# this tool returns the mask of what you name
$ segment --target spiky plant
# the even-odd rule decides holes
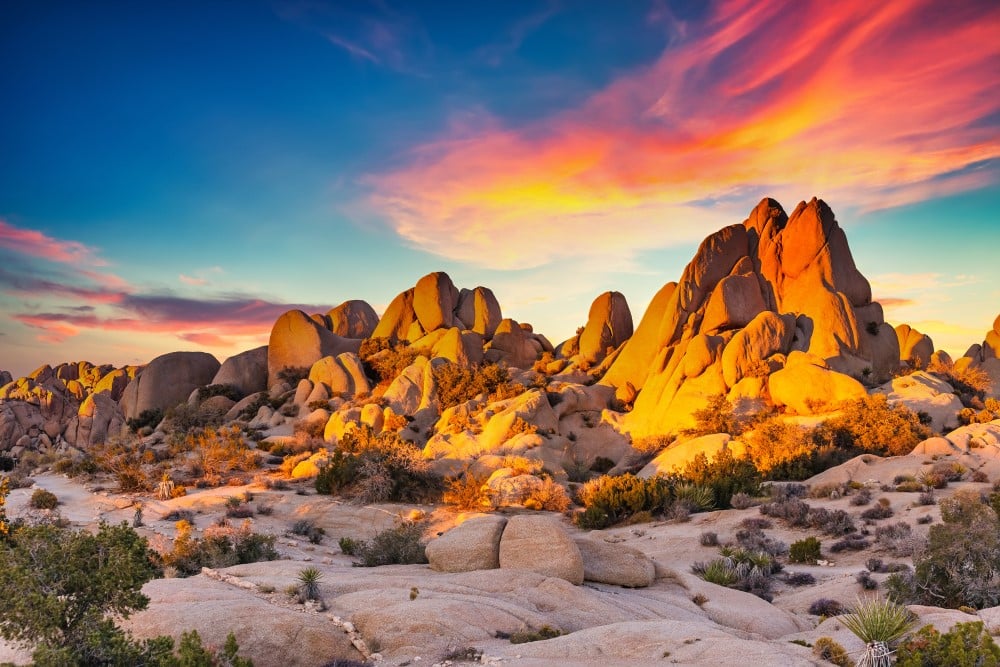
[[[680,482],[674,488],[674,496],[676,501],[687,501],[698,511],[706,511],[712,509],[715,504],[714,496],[711,488],[703,485],[685,482]]]
[[[841,617],[842,624],[866,644],[866,652],[857,666],[861,667],[890,667],[892,662],[890,645],[904,636],[914,626],[914,617],[906,607],[887,600],[874,597],[867,599],[859,599],[851,612]]]
[[[301,600],[319,600],[319,582],[323,579],[323,575],[316,567],[309,567],[300,571],[298,575],[300,596]]]

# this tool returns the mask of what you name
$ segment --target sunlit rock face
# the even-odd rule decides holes
[[[126,418],[136,418],[144,411],[153,409],[166,410],[184,402],[194,390],[211,382],[220,368],[220,363],[214,356],[203,352],[172,352],[155,358],[127,386],[121,400],[121,408]]]
[[[993,328],[986,333],[983,343],[972,345],[966,353],[954,362],[956,371],[960,371],[970,368],[981,369],[990,377],[991,387],[986,393],[990,396],[1000,399],[1000,314],[993,322]]]
[[[281,372],[293,369],[302,369],[306,372],[321,358],[349,352],[357,353],[360,346],[360,339],[345,338],[334,333],[300,310],[292,310],[283,314],[273,325],[267,351],[268,387],[274,386],[280,379]]]
[[[821,199],[800,203],[789,216],[776,201],[764,198],[743,223],[726,227],[705,239],[677,284],[669,283],[656,295],[635,332],[611,366],[602,382],[615,387],[620,398],[640,389],[625,424],[634,435],[676,432],[692,423],[691,413],[707,404],[708,397],[719,393],[747,396],[746,378],[765,378],[784,368],[791,352],[806,353],[812,370],[804,369],[791,375],[821,385],[797,387],[800,393],[834,397],[859,393],[857,380],[885,381],[900,364],[900,344],[894,329],[884,321],[881,305],[871,300],[871,288],[866,278],[857,270],[844,233],[831,210]],[[769,398],[767,382],[753,382],[753,398]],[[788,385],[782,377],[781,394]]]

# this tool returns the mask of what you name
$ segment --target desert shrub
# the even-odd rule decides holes
[[[736,541],[739,546],[750,551],[754,551],[766,553],[771,556],[777,557],[788,553],[789,548],[784,542],[768,536],[760,529],[749,528],[740,530],[736,533]]]
[[[357,550],[360,543],[358,541],[348,537],[343,537],[338,540],[338,545],[341,551],[344,555],[353,556],[357,554]]]
[[[734,436],[743,434],[755,421],[755,416],[742,416],[735,413],[733,404],[729,402],[724,394],[718,394],[711,397],[706,407],[696,410],[692,415],[695,421],[693,425],[682,432],[685,437],[696,437],[704,435],[719,433],[727,433]]]
[[[423,458],[419,448],[401,438],[398,433],[384,431],[377,436],[369,426],[364,425],[348,432],[341,438],[337,449],[326,463],[321,466],[316,481],[316,490],[321,493],[348,493],[362,502],[404,502],[433,501],[440,497],[443,482],[431,469],[429,461]]]
[[[10,523],[6,514],[6,500],[10,490],[9,478],[5,476],[0,476],[0,546],[9,535],[10,531]]]
[[[212,647],[204,647],[200,636],[196,629],[182,633],[176,656],[166,656],[161,663],[162,667],[188,667],[217,665],[221,667],[253,667],[253,662],[248,658],[239,656],[239,646],[233,633],[229,633],[223,646],[220,651]],[[172,650],[172,638],[161,636],[160,640],[169,640]]]
[[[715,547],[719,545],[719,542],[717,533],[710,531],[702,532],[699,538],[699,542],[702,546],[711,547]]]
[[[816,580],[812,574],[805,572],[799,572],[791,573],[791,572],[786,575],[784,580],[786,584],[794,587],[798,587],[815,584]]]
[[[518,393],[524,392],[524,387],[520,385],[512,386],[507,368],[494,363],[472,366],[449,362],[434,366],[433,373],[442,412],[450,407],[462,404],[482,395],[489,400],[501,400],[497,396],[509,397],[511,391]]]
[[[744,439],[749,456],[759,471],[768,479],[805,479],[816,473],[809,464],[816,451],[816,445],[813,441],[809,430],[794,424],[786,423],[773,417],[757,425]]]
[[[354,554],[360,559],[353,564],[364,568],[394,564],[417,564],[428,563],[422,538],[425,527],[421,522],[404,522],[397,526],[377,534],[369,541],[359,542],[354,545]]]
[[[856,506],[864,506],[871,503],[873,494],[870,488],[863,488],[856,494],[851,497],[850,504]]]
[[[911,526],[904,522],[877,527],[874,534],[876,542],[879,546],[895,556],[900,557],[911,556],[917,549],[919,541],[913,534]]]
[[[711,489],[716,507],[723,509],[729,508],[734,494],[742,492],[751,495],[759,495],[761,487],[761,478],[760,474],[749,459],[736,459],[728,448],[722,448],[710,461],[704,453],[700,453],[688,463],[681,474],[686,480]]]
[[[667,508],[672,499],[672,487],[676,480],[660,476],[644,479],[629,474],[616,477],[601,476],[582,485],[578,492],[578,500],[585,507],[585,511],[574,518],[580,528],[599,529],[618,523],[639,512],[645,511],[661,515]]]
[[[740,525],[743,528],[749,530],[764,530],[772,528],[774,524],[770,520],[756,517],[748,517],[741,520]]]
[[[805,502],[796,498],[777,500],[761,505],[759,510],[761,514],[783,520],[787,524],[792,527],[803,527],[808,526],[809,520],[810,506]]]
[[[174,568],[180,577],[198,574],[202,567],[218,568],[254,562],[277,559],[279,555],[274,546],[275,536],[253,533],[250,521],[244,521],[237,529],[227,522],[206,528],[201,539],[192,535],[193,526],[186,520],[177,521],[177,532],[171,551],[161,556],[163,564]]]
[[[664,435],[653,435],[649,436],[634,438],[631,443],[632,448],[645,457],[647,457],[651,460],[654,456],[668,447],[674,441],[671,437]]]
[[[29,506],[34,509],[51,510],[56,508],[59,503],[57,496],[53,493],[44,489],[39,488],[33,492],[29,500]]]
[[[920,550],[914,558],[914,572],[895,575],[890,578],[889,587],[894,597],[908,603],[928,604],[950,608],[965,606],[979,609],[1000,605],[1000,520],[994,510],[982,502],[978,495],[960,493],[940,502],[942,523],[930,527],[926,548]]]
[[[770,554],[739,548],[724,547],[720,549],[721,557],[707,563],[695,563],[691,570],[706,581],[748,592],[768,601],[772,599],[771,588],[773,575],[780,570],[781,566]]]
[[[730,504],[733,509],[743,510],[754,506],[755,502],[753,498],[748,494],[744,492],[737,492],[731,497]]]
[[[319,544],[325,535],[326,531],[321,527],[317,526],[313,520],[307,519],[300,519],[293,524],[291,530],[292,534],[306,537],[308,541],[314,544]]]
[[[839,553],[843,551],[859,551],[870,547],[870,542],[858,534],[852,534],[834,543],[830,547],[830,551],[834,553]]]
[[[809,614],[818,616],[829,617],[837,616],[844,613],[844,606],[838,601],[826,598],[821,598],[814,601],[810,606],[808,610]]]
[[[817,639],[813,646],[813,653],[820,659],[831,663],[839,667],[854,667],[854,662],[843,646],[830,637],[823,636]]]
[[[310,600],[314,601],[319,600],[319,583],[323,579],[323,575],[317,568],[310,566],[300,571],[297,576],[300,602],[304,602]]]
[[[923,506],[927,506],[936,504],[936,499],[934,493],[931,491],[927,491],[919,494],[917,504]]]
[[[930,430],[921,423],[916,413],[901,405],[889,406],[885,395],[876,394],[847,402],[843,407],[840,414],[817,427],[814,434],[817,444],[828,443],[840,449],[874,453],[880,455],[906,455],[920,442],[930,436]]]
[[[956,368],[954,364],[936,360],[928,366],[928,372],[938,376],[950,384],[958,394],[964,405],[969,406],[973,405],[977,399],[982,399],[991,386],[991,379],[988,373],[981,367],[966,366],[960,369]]]
[[[799,498],[803,498],[809,493],[809,487],[803,484],[795,483],[788,483],[784,484],[768,484],[766,487],[767,494],[773,502],[777,502]]]
[[[544,625],[537,630],[527,630],[510,633],[509,640],[511,644],[520,644],[546,640],[561,636],[565,634],[560,630],[547,625]]]
[[[982,621],[955,624],[947,633],[941,634],[933,625],[926,625],[901,644],[896,651],[897,667],[935,667],[946,664],[950,667],[997,667],[1000,663],[1000,648],[985,627]]]
[[[856,527],[853,519],[850,514],[842,510],[828,510],[825,508],[811,508],[808,515],[809,525],[820,530],[825,534],[833,536],[846,535],[855,531]]]
[[[209,428],[199,430],[189,433],[185,439],[185,445],[192,451],[193,466],[200,470],[205,481],[211,484],[220,484],[228,476],[236,472],[248,472],[259,468],[259,453],[249,448],[244,439],[241,431],[236,425],[217,429]]]
[[[201,429],[218,427],[223,423],[224,411],[206,406],[196,405],[190,405],[186,403],[182,403],[166,411],[165,418],[165,428],[169,431],[181,434],[186,434]]]
[[[367,374],[375,380],[377,384],[387,385],[400,375],[404,369],[413,363],[420,354],[420,351],[405,344],[389,345],[387,340],[371,338],[363,341],[359,353],[359,357],[362,361]]]
[[[488,479],[488,475],[476,475],[468,469],[457,476],[446,478],[444,482],[445,488],[442,499],[444,503],[454,506],[457,510],[468,511],[480,511],[494,509],[488,491],[485,486]]]
[[[894,513],[888,502],[884,503],[880,502],[875,505],[863,511],[860,516],[863,520],[874,521],[892,517]],[[887,500],[883,498],[880,500]]]
[[[116,479],[120,491],[124,493],[147,491],[150,487],[150,481],[146,472],[147,465],[143,458],[143,449],[139,443],[132,439],[110,438],[104,442],[96,444],[91,447],[90,454],[98,470],[109,473]]]
[[[126,424],[133,433],[137,433],[147,427],[151,429],[156,427],[163,419],[164,415],[162,410],[154,408],[144,410],[136,417],[127,419]]]
[[[550,477],[543,477],[538,485],[533,488],[523,503],[526,508],[537,510],[560,512],[564,512],[569,508],[571,501],[564,487]]]
[[[858,584],[865,590],[874,590],[878,588],[878,582],[872,577],[872,573],[867,570],[862,570],[856,574],[855,579]]]
[[[805,563],[814,564],[821,558],[821,542],[815,537],[811,536],[792,543],[789,549],[789,562],[796,563]]]

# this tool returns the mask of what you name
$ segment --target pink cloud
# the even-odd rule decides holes
[[[210,333],[188,333],[177,336],[181,339],[200,345],[214,347],[226,347],[230,345],[230,341],[216,334]]]
[[[181,282],[188,285],[197,286],[203,286],[207,284],[208,280],[203,278],[188,276],[184,274],[180,274],[178,278]]]
[[[866,210],[899,205],[995,183],[998,170],[981,166],[1000,157],[1000,137],[994,119],[1000,110],[1000,4],[945,6],[925,0],[903,0],[875,5],[863,0],[836,3],[730,0],[719,3],[704,24],[685,26],[683,40],[669,46],[654,64],[619,78],[581,105],[518,129],[505,128],[494,118],[418,146],[404,156],[404,166],[368,176],[372,204],[408,242],[438,255],[499,268],[524,268],[563,257],[627,256],[650,246],[699,239],[709,229],[731,222],[734,211],[696,203],[744,195],[753,201],[766,194],[798,199],[816,195]]]
[[[95,250],[79,242],[56,239],[36,230],[19,228],[0,218],[0,248],[5,248],[26,255],[66,264],[86,264],[100,266],[107,265],[104,261],[96,257]]]

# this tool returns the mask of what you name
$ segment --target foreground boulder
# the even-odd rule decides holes
[[[508,520],[504,517],[497,515],[485,515],[471,518],[448,531],[427,545],[426,554],[432,569],[442,572],[461,572],[499,568],[499,548],[501,537]]]
[[[642,552],[634,548],[621,544],[611,544],[602,540],[585,537],[577,537],[575,542],[580,551],[583,562],[585,580],[632,588],[646,587],[652,584],[655,578],[655,566],[652,560]]]
[[[501,569],[521,569],[552,577],[563,579],[575,585],[581,585],[584,579],[584,567],[580,550],[557,519],[547,516],[536,516],[521,515],[510,518],[500,540],[499,555],[499,564]]]
[[[126,419],[138,417],[144,411],[153,409],[166,410],[184,402],[196,388],[210,384],[220,367],[218,360],[211,355],[203,352],[173,352],[154,358],[126,388],[121,401],[121,406]]]

